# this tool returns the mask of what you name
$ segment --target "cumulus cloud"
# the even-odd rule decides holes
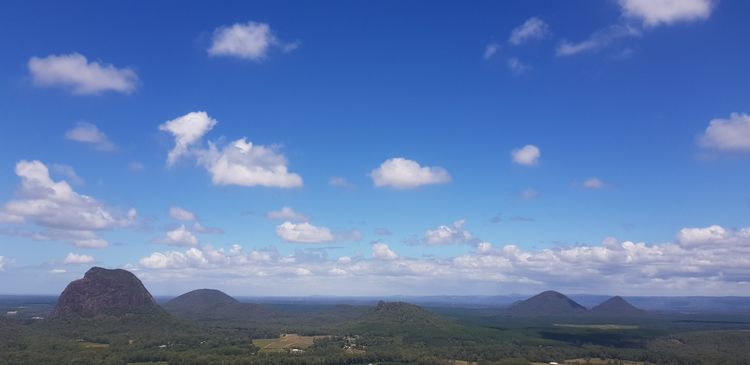
[[[279,40],[275,35],[267,23],[252,22],[238,23],[232,25],[217,28],[214,32],[211,46],[208,50],[209,56],[226,56],[235,57],[260,62],[267,58],[269,51],[275,47],[286,53],[293,51],[300,46],[298,42],[287,43]]]
[[[513,30],[509,38],[509,42],[514,45],[520,45],[529,41],[541,39],[547,35],[549,31],[549,26],[542,20],[536,17],[531,17],[522,24],[514,29]]]
[[[737,113],[732,113],[728,119],[717,118],[710,121],[709,125],[698,141],[704,147],[727,152],[750,152],[750,115]]]
[[[641,20],[645,26],[651,27],[659,25],[668,25],[676,22],[702,20],[707,19],[711,14],[713,7],[712,0],[619,0],[622,11],[625,16],[635,18]]]
[[[484,60],[488,60],[492,58],[500,51],[502,47],[498,44],[496,43],[491,43],[486,46],[483,55]]]
[[[423,240],[425,244],[432,245],[454,244],[459,243],[473,243],[476,241],[470,232],[464,229],[465,221],[464,219],[453,222],[451,225],[441,225],[433,229],[427,230],[424,235]]]
[[[172,219],[180,221],[196,221],[197,219],[196,215],[192,212],[180,207],[176,206],[172,206],[169,210],[169,215]]]
[[[276,211],[270,211],[266,213],[266,218],[272,220],[277,220],[297,222],[305,222],[310,219],[305,215],[296,211],[288,206],[285,206],[280,209]]]
[[[288,163],[285,156],[279,152],[276,146],[255,145],[243,138],[234,141],[222,147],[216,142],[209,141],[207,147],[199,146],[201,138],[218,123],[204,112],[193,112],[162,124],[158,129],[171,133],[175,139],[175,147],[170,151],[167,161],[168,165],[173,165],[180,157],[189,156],[195,158],[196,162],[211,174],[212,182],[216,185],[260,186],[286,188],[297,188],[303,185],[302,179],[299,175],[288,171]]]
[[[589,189],[601,189],[605,187],[605,183],[600,179],[596,177],[593,177],[586,179],[582,184],[583,187]]]
[[[60,164],[53,164],[50,169],[52,173],[58,176],[63,178],[68,181],[74,185],[84,185],[84,180],[78,175],[73,167],[68,165]]]
[[[51,179],[47,166],[39,161],[29,161],[21,160],[16,165],[16,174],[21,180],[18,198],[7,202],[0,209],[0,217],[4,222],[17,223],[32,223],[47,229],[36,232],[20,232],[19,234],[40,240],[63,240],[68,241],[79,247],[96,248],[105,247],[109,244],[98,236],[95,232],[133,226],[138,218],[135,209],[130,209],[126,212],[121,212],[116,209],[110,208],[92,197],[75,192],[66,181],[55,181]]]
[[[388,245],[383,243],[379,242],[372,244],[372,256],[377,259],[384,260],[394,260],[398,258],[398,255],[394,251],[390,249]]]
[[[87,60],[85,56],[77,53],[63,55],[52,55],[42,58],[33,56],[28,62],[28,68],[34,84],[38,86],[49,87],[55,86],[68,89],[75,94],[96,94],[108,91],[131,93],[136,89],[138,78],[135,72],[128,68],[118,68],[112,65]]]
[[[243,138],[233,142],[221,149],[217,148],[216,144],[209,142],[209,149],[201,152],[198,161],[211,173],[213,184],[220,185],[259,186],[286,188],[297,188],[303,185],[302,179],[299,175],[288,171],[288,163],[285,156],[277,152],[275,147],[267,147],[260,145],[254,145]]]
[[[168,153],[167,163],[171,166],[181,157],[187,154],[190,146],[197,142],[209,131],[217,124],[216,120],[210,117],[203,111],[192,112],[172,120],[170,120],[159,126],[159,130],[172,134],[175,140],[175,147]]]
[[[537,146],[529,144],[511,151],[512,161],[517,164],[522,165],[529,166],[536,165],[541,155],[540,149]]]
[[[112,151],[116,150],[116,145],[108,139],[105,133],[101,132],[96,125],[86,122],[78,122],[74,128],[66,132],[65,138],[72,141],[88,144],[98,150],[105,151]]]
[[[557,56],[568,56],[597,51],[623,39],[641,36],[645,30],[661,25],[668,25],[679,22],[687,21],[702,20],[709,17],[713,7],[712,0],[619,0],[620,9],[623,17],[627,20],[634,19],[641,22],[635,25],[633,21],[622,21],[617,24],[613,24],[595,32],[587,39],[579,42],[570,42],[566,41],[560,44],[557,49]]]
[[[299,273],[310,280],[302,282],[284,281],[290,285],[298,284],[295,293],[323,280],[329,285],[340,285],[338,290],[363,290],[363,283],[388,286],[398,285],[401,290],[439,286],[442,290],[460,292],[467,287],[485,287],[492,291],[499,290],[531,292],[551,288],[610,294],[613,287],[618,288],[619,294],[648,293],[661,295],[743,293],[748,289],[748,268],[750,261],[750,228],[737,229],[702,227],[716,232],[701,237],[700,245],[685,244],[680,242],[653,244],[608,238],[599,244],[526,249],[513,244],[495,245],[489,242],[479,242],[466,254],[444,258],[428,257],[412,258],[398,255],[386,244],[379,242],[373,243],[371,259],[361,256],[343,256],[335,258],[298,251],[290,255],[281,255],[273,249],[246,251],[237,245],[228,250],[206,247],[193,247],[183,251],[156,252],[141,259],[138,266],[139,274],[151,282],[163,281],[172,287],[180,279],[192,283],[198,275],[236,278],[240,285],[257,285],[257,278],[282,278],[286,280],[300,277]],[[314,287],[317,294],[326,288]]]
[[[191,232],[183,225],[182,225],[177,228],[166,232],[166,234],[164,237],[154,240],[154,242],[164,244],[178,246],[195,246],[198,244],[198,240],[196,236]]]
[[[91,264],[95,262],[95,260],[92,256],[81,254],[72,253],[68,253],[66,257],[62,261],[63,264],[72,265],[76,265]]]
[[[276,227],[276,232],[279,237],[285,241],[299,243],[319,243],[333,241],[334,237],[329,228],[315,226],[307,222],[297,223],[287,221]]]
[[[397,189],[412,189],[420,186],[434,184],[443,184],[451,181],[451,177],[447,171],[441,167],[420,166],[416,161],[398,157],[386,160],[377,168],[371,171],[370,175],[376,187],[389,187]]]
[[[741,230],[728,229],[718,225],[713,225],[706,227],[689,227],[681,229],[678,233],[677,238],[677,242],[684,247],[697,247],[704,246],[723,247],[739,245],[750,242],[750,228],[739,229]]]
[[[0,256],[0,271],[3,271],[5,267],[8,263],[8,261],[4,256]]]

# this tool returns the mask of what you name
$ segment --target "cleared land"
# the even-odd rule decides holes
[[[270,339],[256,339],[252,341],[253,345],[259,347],[261,352],[284,352],[293,349],[304,349],[313,345],[315,339],[327,338],[329,336],[302,336],[295,334],[285,334],[278,338]]]
[[[609,365],[613,364],[624,365],[650,365],[650,363],[633,361],[621,360],[608,359],[594,358],[588,359],[572,359],[559,362],[559,364],[564,365]],[[533,362],[532,365],[548,365],[548,363],[538,362]]]

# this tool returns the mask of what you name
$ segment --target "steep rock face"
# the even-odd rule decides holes
[[[618,295],[607,300],[592,308],[591,312],[599,315],[620,316],[627,316],[642,315],[646,313],[646,312],[634,306]]]
[[[160,308],[138,278],[129,271],[118,269],[111,270],[98,267],[93,267],[85,273],[83,278],[72,282],[67,286],[60,296],[52,314],[52,318],[81,317],[95,317],[101,315],[124,315],[130,313],[150,313],[161,312]]]
[[[517,303],[510,307],[508,311],[513,314],[527,316],[549,316],[572,315],[587,313],[587,309],[566,296],[556,291],[546,291],[523,301]]]

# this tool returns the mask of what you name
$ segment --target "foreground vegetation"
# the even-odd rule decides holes
[[[747,319],[728,321],[679,316],[663,316],[617,321],[589,318],[572,321],[561,318],[516,318],[469,311],[435,313],[412,305],[398,304],[379,307],[328,307],[299,305],[292,308],[274,308],[282,314],[264,321],[199,320],[168,315],[111,317],[63,320],[34,320],[27,318],[0,318],[0,364],[132,364],[187,365],[210,364],[386,364],[465,364],[490,365],[565,362],[581,364],[750,364],[750,334]]]

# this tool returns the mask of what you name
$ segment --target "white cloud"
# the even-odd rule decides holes
[[[677,242],[682,246],[688,248],[695,247],[708,246],[716,248],[740,245],[750,242],[750,228],[746,228],[738,230],[728,229],[718,225],[711,225],[713,226],[692,228],[690,227],[681,229],[678,233],[677,238]]]
[[[747,269],[750,265],[750,228],[736,229],[705,227],[715,233],[702,236],[700,245],[677,243],[651,244],[607,238],[600,244],[526,249],[516,245],[494,245],[488,242],[480,242],[465,254],[447,258],[426,257],[414,258],[398,256],[388,245],[380,242],[373,243],[371,257],[354,256],[330,257],[297,250],[293,255],[280,255],[275,249],[247,252],[238,246],[226,251],[209,247],[193,247],[183,252],[171,251],[154,253],[141,259],[137,268],[140,276],[154,285],[161,283],[173,288],[181,280],[192,288],[197,277],[213,277],[232,278],[238,289],[267,284],[267,292],[278,293],[278,277],[289,287],[289,293],[320,294],[321,287],[312,285],[324,280],[334,293],[345,290],[366,295],[380,292],[393,294],[406,290],[432,295],[436,287],[443,293],[466,293],[465,289],[486,288],[488,292],[496,292],[499,288],[508,292],[532,292],[552,287],[564,291],[586,290],[593,293],[611,294],[612,287],[618,288],[619,294],[660,295],[695,295],[746,292],[748,285]]]
[[[483,254],[488,253],[492,251],[493,245],[489,242],[481,242],[477,244],[476,252],[480,254]]]
[[[172,219],[180,221],[195,221],[198,219],[194,213],[177,206],[172,206],[169,210],[169,215]]]
[[[689,21],[707,19],[710,15],[713,7],[712,0],[618,0],[624,18],[639,19],[643,25],[630,22],[623,22],[611,25],[595,32],[586,40],[579,42],[563,42],[557,49],[557,56],[569,56],[587,52],[597,51],[621,39],[640,36],[643,30],[660,25],[668,25],[682,21]]]
[[[86,122],[78,122],[74,128],[66,132],[65,137],[66,139],[82,143],[88,144],[94,147],[95,149],[103,151],[112,151],[116,150],[116,145],[108,139],[108,137],[104,133],[100,131],[96,125]]]
[[[266,218],[273,220],[279,220],[295,222],[306,222],[310,219],[305,215],[296,211],[290,207],[284,206],[280,210],[274,211],[270,211],[266,213]]]
[[[495,43],[490,43],[485,47],[485,51],[484,52],[483,57],[486,61],[490,59],[500,51],[502,47],[499,44]]]
[[[587,39],[578,43],[565,41],[558,46],[556,53],[559,56],[569,56],[576,55],[581,53],[597,51],[607,46],[620,39],[641,36],[641,30],[629,25],[618,25],[609,26],[594,33]]]
[[[47,166],[39,161],[22,161],[16,163],[16,173],[21,179],[21,186],[19,190],[19,198],[6,202],[0,209],[0,217],[4,221],[14,223],[32,223],[48,229],[43,231],[20,233],[34,239],[43,240],[63,240],[68,241],[79,247],[95,248],[106,247],[108,243],[97,236],[94,232],[132,226],[136,223],[137,214],[134,208],[124,213],[108,207],[91,197],[75,192],[66,181],[55,181],[50,178]]]
[[[284,53],[291,52],[299,47],[299,42],[285,43],[280,41],[274,34],[267,23],[250,22],[246,23],[238,23],[228,26],[218,28],[214,31],[212,44],[207,53],[212,56],[231,56],[250,60],[258,62],[264,60],[272,48],[277,47]]]
[[[603,181],[596,177],[593,177],[586,179],[582,184],[583,187],[589,189],[601,189],[605,187],[605,183]]]
[[[194,246],[198,245],[198,240],[196,236],[191,232],[183,225],[173,230],[167,231],[165,236],[161,238],[154,240],[154,242],[164,244],[178,246]]]
[[[215,142],[208,142],[208,149],[197,145],[201,139],[218,122],[203,112],[193,112],[162,124],[159,128],[164,131],[170,132],[175,138],[175,146],[169,154],[167,161],[170,166],[181,157],[189,155],[195,158],[197,163],[207,169],[212,177],[212,182],[216,185],[260,186],[286,188],[297,188],[303,185],[302,179],[299,175],[288,171],[288,163],[285,156],[278,152],[276,146],[254,145],[244,138],[234,141],[220,149]]]
[[[663,24],[668,25],[676,22],[685,21],[703,20],[708,18],[712,11],[713,5],[711,0],[619,0],[619,3],[625,16],[639,19],[643,21],[644,25],[652,27]]]
[[[95,259],[91,256],[82,254],[68,253],[66,257],[62,261],[63,264],[73,265],[77,265],[90,264],[95,262]]]
[[[703,135],[700,138],[699,142],[702,146],[728,152],[750,152],[750,115],[746,114],[732,113],[728,119],[724,119],[718,118],[711,120]]]
[[[3,271],[5,267],[8,263],[8,261],[4,256],[0,256],[0,271]]]
[[[529,166],[536,165],[541,155],[540,149],[537,146],[529,144],[511,151],[512,161],[517,164],[522,165]]]
[[[298,174],[289,172],[285,156],[277,152],[275,147],[267,147],[260,145],[254,145],[244,138],[235,141],[219,150],[214,143],[209,143],[209,149],[202,151],[198,161],[211,173],[213,184],[220,185],[259,186],[285,188],[297,188],[303,185],[302,179]]]
[[[517,74],[522,74],[531,69],[531,66],[528,65],[521,62],[518,58],[512,57],[511,57],[506,60],[506,63],[510,71]]]
[[[388,245],[384,243],[377,242],[377,243],[372,244],[372,256],[377,259],[386,260],[394,260],[398,258],[398,255],[394,251],[390,249]]]
[[[447,171],[441,167],[420,166],[416,161],[398,157],[389,159],[384,162],[377,168],[371,171],[370,175],[376,187],[391,187],[397,189],[409,189],[416,188],[423,185],[447,183],[451,181],[451,177]]]
[[[276,232],[279,237],[285,241],[289,242],[304,243],[319,243],[333,241],[334,237],[330,230],[325,227],[318,227],[306,222],[298,223],[294,223],[287,221],[276,227]]]
[[[187,154],[191,145],[197,142],[209,131],[217,124],[217,121],[209,117],[207,113],[203,111],[192,112],[172,120],[170,120],[159,126],[159,130],[171,133],[175,139],[175,147],[169,152],[167,160],[168,165],[172,165],[181,157]]]
[[[28,68],[34,84],[47,87],[52,86],[57,86],[69,89],[75,94],[96,94],[107,91],[129,93],[135,91],[138,78],[135,72],[127,67],[119,69],[112,65],[95,62],[89,62],[83,55],[76,53],[65,55],[51,55],[44,58],[32,57],[28,62]]]
[[[542,20],[536,17],[532,17],[527,20],[521,25],[513,29],[509,38],[509,42],[514,45],[520,45],[528,41],[542,39],[549,33],[549,26]]]
[[[353,187],[353,183],[352,185],[346,178],[339,176],[333,176],[329,178],[329,185],[334,187],[341,188],[346,188],[348,189]]]
[[[68,165],[58,164],[53,164],[51,167],[51,171],[56,175],[65,179],[75,185],[84,185],[84,180],[78,175],[73,167]]]
[[[437,228],[426,231],[423,239],[426,244],[431,245],[453,244],[458,243],[472,243],[476,241],[470,232],[464,230],[465,221],[464,219],[453,222],[451,226],[445,225],[438,226]]]

